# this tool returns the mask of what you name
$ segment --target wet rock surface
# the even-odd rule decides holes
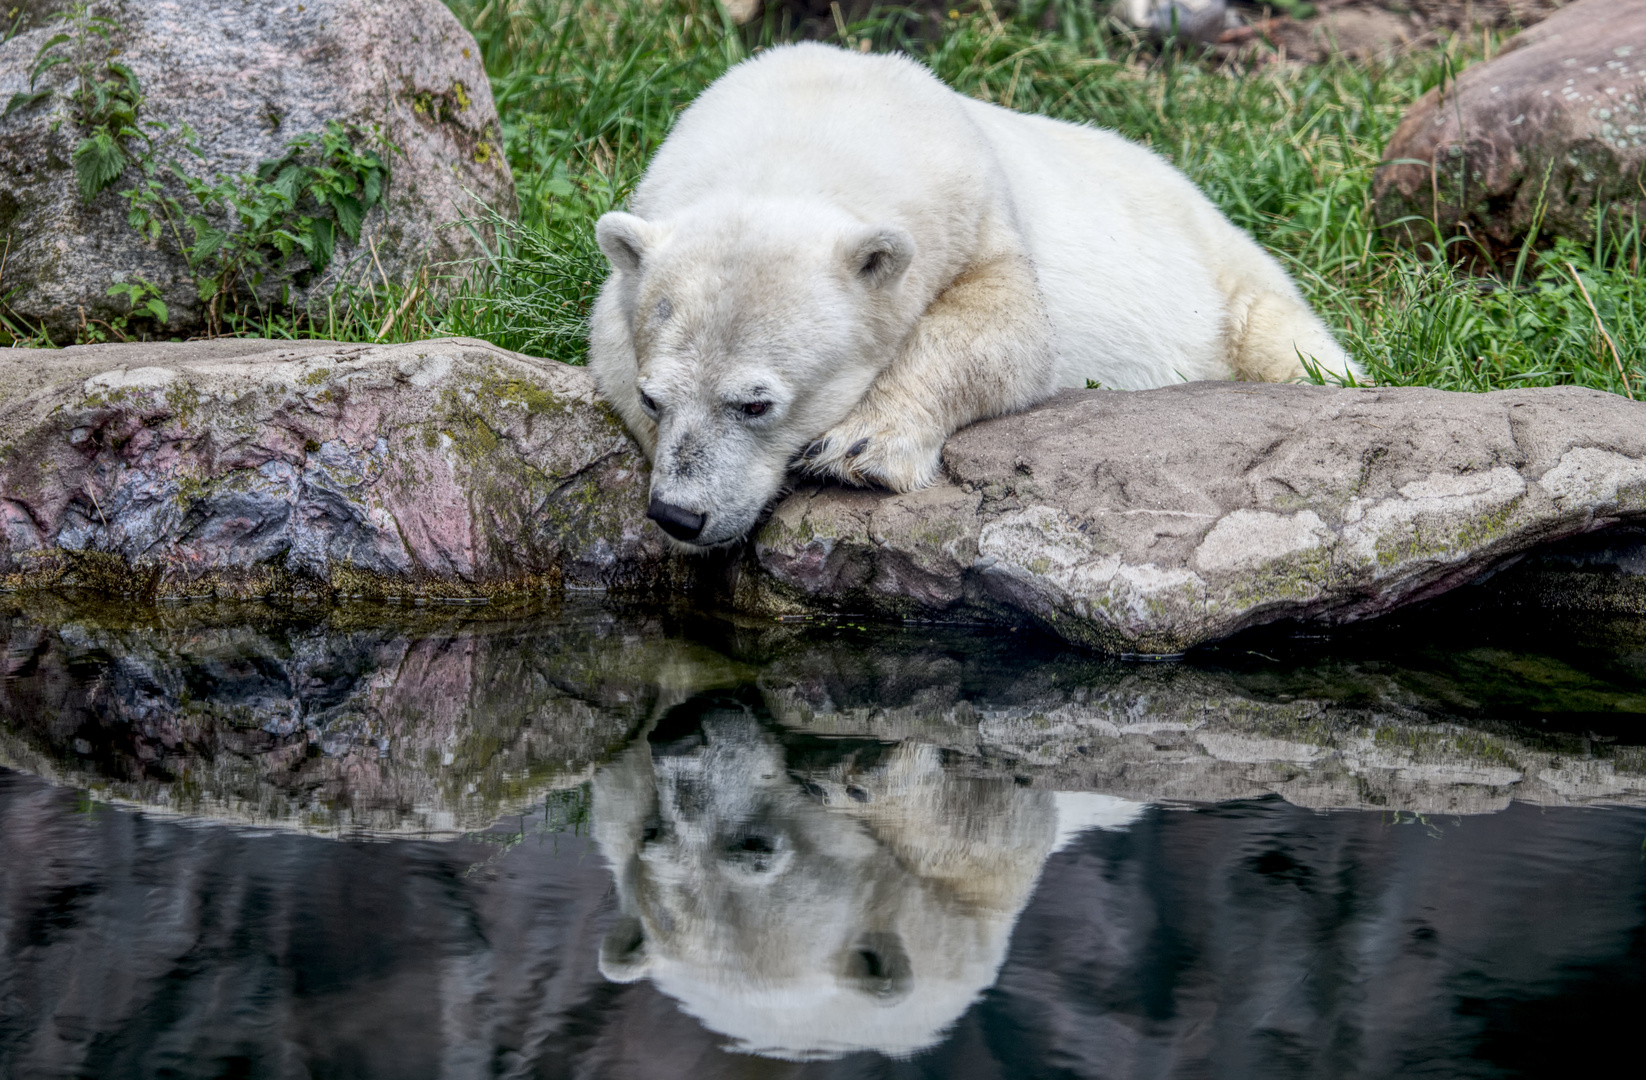
[[[1614,221],[1625,220],[1642,205],[1636,179],[1646,161],[1646,7],[1632,0],[1578,0],[1510,41],[1498,57],[1465,70],[1441,92],[1437,87],[1412,107],[1388,144],[1372,189],[1377,218],[1386,226],[1412,216],[1419,220],[1396,232],[1418,243],[1433,241],[1435,221],[1446,236],[1465,229],[1495,257],[1517,245],[1538,220],[1541,236],[1593,237],[1595,208],[1605,206]]]
[[[909,616],[938,613],[1031,621],[1073,641],[1121,653],[1174,653],[1259,623],[1289,618],[1350,622],[1446,591],[1543,544],[1646,517],[1646,406],[1597,391],[1563,388],[1470,395],[1415,388],[1369,389],[1201,383],[1144,392],[1068,391],[1026,413],[974,425],[951,438],[944,451],[947,484],[898,496],[830,488],[801,489],[781,505],[753,543],[758,573],[745,573],[736,584],[742,606],[777,613],[830,605]]]
[[[113,41],[142,86],[140,121],[192,126],[205,156],[197,160],[175,145],[160,158],[178,157],[196,178],[253,171],[295,136],[323,131],[330,121],[381,130],[394,147],[384,201],[365,216],[358,245],[339,235],[336,257],[326,272],[295,287],[290,299],[300,309],[309,298],[326,298],[340,282],[371,289],[386,279],[408,287],[425,266],[479,256],[480,246],[466,229],[441,227],[476,209],[466,190],[508,216],[514,213],[514,194],[489,85],[473,38],[439,0],[335,0],[258,4],[232,0],[105,0],[92,8],[123,27]],[[106,294],[111,283],[143,279],[160,287],[173,334],[202,326],[205,314],[185,260],[168,244],[148,245],[127,222],[128,206],[118,193],[139,180],[135,166],[86,206],[78,193],[70,155],[81,137],[60,94],[0,119],[0,240],[11,237],[4,281],[12,319],[44,328],[58,341],[71,340],[88,321],[125,315],[127,301]],[[35,11],[32,30],[0,45],[0,101],[27,90],[36,52],[58,28]],[[67,65],[44,74],[39,85],[63,87]]]
[[[595,401],[592,380],[580,369],[509,353],[474,340],[448,339],[399,348],[234,340],[175,345],[92,346],[54,352],[12,351],[0,357],[0,586],[27,589],[75,588],[158,597],[323,596],[475,597],[546,587],[671,586],[663,537],[644,518],[648,472],[643,457],[611,414]]]

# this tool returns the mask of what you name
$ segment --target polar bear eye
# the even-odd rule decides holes
[[[642,390],[639,395],[641,404],[647,412],[655,415],[659,411],[655,402]]]
[[[741,410],[745,416],[752,417],[758,417],[764,415],[769,411],[771,403],[767,401],[755,401],[745,403],[741,406]]]

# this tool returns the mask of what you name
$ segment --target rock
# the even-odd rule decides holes
[[[1539,549],[1482,584],[1489,586],[1492,603],[1517,609],[1523,618],[1527,611],[1646,615],[1646,528],[1622,526]]]
[[[609,411],[595,401],[592,379],[580,369],[512,354],[466,338],[386,347],[225,339],[187,344],[85,346],[56,352],[0,351],[0,586],[29,589],[81,586],[162,597],[279,595],[478,596],[546,586],[607,587],[670,582],[664,538],[644,518],[648,477],[644,459]]]
[[[751,563],[735,583],[741,606],[770,613],[867,610],[902,616],[1026,620],[1076,642],[1119,653],[1171,654],[1259,623],[1290,617],[1345,623],[1444,592],[1539,544],[1646,517],[1646,406],[1590,389],[1560,388],[1471,395],[1416,388],[1353,389],[1199,382],[1146,392],[1070,391],[1024,413],[975,425],[952,436],[943,453],[948,483],[903,496],[807,486],[789,497],[755,538]]]
[[[1414,243],[1433,242],[1435,219],[1446,236],[1465,231],[1496,257],[1515,248],[1539,220],[1539,235],[1593,238],[1595,207],[1605,206],[1611,222],[1626,221],[1646,208],[1636,180],[1646,162],[1646,6],[1632,0],[1578,0],[1510,41],[1500,56],[1464,71],[1454,82],[1429,92],[1410,110],[1388,144],[1372,187],[1376,216],[1386,226],[1410,217],[1421,219],[1396,232]]]
[[[1534,726],[1507,722],[1538,691],[1525,685],[1526,670],[1561,670],[1553,657],[1514,650],[1498,676],[1470,668],[1467,651],[1374,664],[1309,651],[1252,679],[1216,664],[1122,664],[1070,647],[1001,651],[1000,634],[933,629],[846,640],[835,628],[776,623],[724,636],[724,652],[702,645],[702,626],[652,614],[616,615],[589,602],[507,610],[346,604],[317,611],[237,604],[120,606],[0,600],[0,762],[115,803],[170,814],[316,832],[445,835],[477,830],[585,781],[673,709],[734,693],[801,749],[789,762],[795,776],[822,783],[835,761],[867,746],[933,747],[956,787],[978,779],[1037,789],[1095,792],[1145,802],[1211,802],[1279,796],[1298,806],[1455,814],[1499,812],[1515,800],[1541,806],[1646,805],[1646,752],[1585,735],[1592,712],[1572,716],[1540,699]],[[1607,679],[1579,669],[1557,685],[1583,684],[1585,699],[1562,706],[1625,715],[1646,708],[1638,677],[1645,622],[1608,634]],[[1489,723],[1458,714],[1458,702],[1484,702]]]
[[[1284,48],[1287,57],[1314,62],[1322,62],[1334,54],[1360,60],[1386,58],[1419,39],[1423,35],[1410,13],[1398,13],[1379,6],[1331,6],[1313,18],[1302,20],[1291,19],[1277,22],[1270,33],[1276,45]]]
[[[340,283],[375,288],[383,278],[407,286],[426,266],[478,256],[479,243],[464,229],[440,229],[475,208],[465,189],[506,215],[514,214],[513,181],[501,151],[498,121],[476,42],[439,0],[307,0],[303,3],[247,3],[242,0],[105,0],[95,8],[120,22],[119,57],[139,78],[144,100],[138,119],[193,126],[206,156],[198,161],[174,145],[164,156],[181,157],[197,178],[251,171],[296,136],[322,131],[329,120],[381,129],[398,150],[390,156],[391,178],[384,202],[367,214],[358,246],[342,239],[327,271],[294,289],[293,305],[326,299]],[[162,329],[173,334],[197,331],[205,316],[194,281],[171,239],[150,247],[127,222],[127,205],[118,192],[136,184],[135,166],[86,206],[77,191],[69,154],[82,137],[57,96],[0,119],[0,242],[10,241],[3,284],[10,319],[46,329],[56,341],[70,341],[88,320],[110,321],[127,312],[127,300],[107,295],[110,284],[143,279],[159,286],[170,317]],[[27,89],[32,59],[56,26],[46,26],[0,44],[0,102]],[[67,83],[66,64],[47,74],[43,82],[60,88]],[[265,301],[279,298],[272,279],[261,288]]]
[[[968,427],[946,445],[944,483],[909,495],[808,485],[786,499],[743,549],[704,556],[679,555],[646,517],[647,465],[580,368],[519,356],[470,339],[447,339],[393,347],[243,340],[0,351],[0,587],[30,591],[85,587],[142,596],[484,597],[568,587],[695,595],[768,615],[859,613],[1036,625],[1079,644],[1122,653],[1171,654],[1261,623],[1290,618],[1339,623],[1373,616],[1469,582],[1555,540],[1646,522],[1646,406],[1597,391],[1563,388],[1478,394],[1203,382],[1144,392],[1067,391],[1033,410]],[[1634,579],[1621,571],[1582,584],[1627,611]]]

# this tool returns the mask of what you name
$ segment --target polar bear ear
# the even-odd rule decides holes
[[[907,270],[915,251],[914,241],[908,231],[897,225],[888,223],[873,227],[853,241],[848,248],[850,265],[858,278],[873,287],[883,287],[895,281]]]
[[[601,944],[598,961],[599,970],[607,980],[617,983],[630,983],[638,981],[646,975],[650,965],[643,928],[638,918],[631,915],[623,915],[606,935]]]
[[[596,236],[598,244],[614,268],[630,273],[638,272],[646,252],[656,240],[656,229],[646,221],[633,215],[621,212],[608,212],[597,221]]]

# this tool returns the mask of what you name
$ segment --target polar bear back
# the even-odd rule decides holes
[[[906,56],[867,56],[813,43],[780,47],[733,68],[692,103],[656,155],[632,201],[634,212],[654,221],[721,220],[752,206],[766,206],[769,220],[899,225],[913,237],[915,253],[898,300],[912,319],[977,264],[1003,253],[1027,255],[1048,318],[1055,369],[1045,391],[1095,380],[1112,389],[1141,389],[1200,379],[1287,378],[1301,374],[1298,352],[1321,359],[1329,370],[1356,370],[1276,261],[1225,217],[1188,178],[1151,151],[1110,131],[1010,111],[957,94]]]
[[[1186,177],[1149,150],[1112,132],[1016,113],[981,102],[965,102],[1002,165],[1019,227],[1036,268],[1040,287],[1057,333],[1058,385],[1079,387],[1100,371],[1104,386],[1138,390],[1178,381],[1229,377],[1223,333],[1227,300],[1210,255],[1220,258],[1255,245],[1223,219]]]
[[[867,226],[892,221],[909,230],[921,254],[915,285],[934,292],[963,269],[986,211],[1004,196],[1004,183],[989,147],[966,112],[963,100],[915,62],[893,55],[864,56],[812,43],[776,48],[733,68],[690,105],[653,159],[630,204],[642,218],[667,221],[687,214],[705,204],[748,204],[778,200],[798,208],[812,202],[840,209]]]

